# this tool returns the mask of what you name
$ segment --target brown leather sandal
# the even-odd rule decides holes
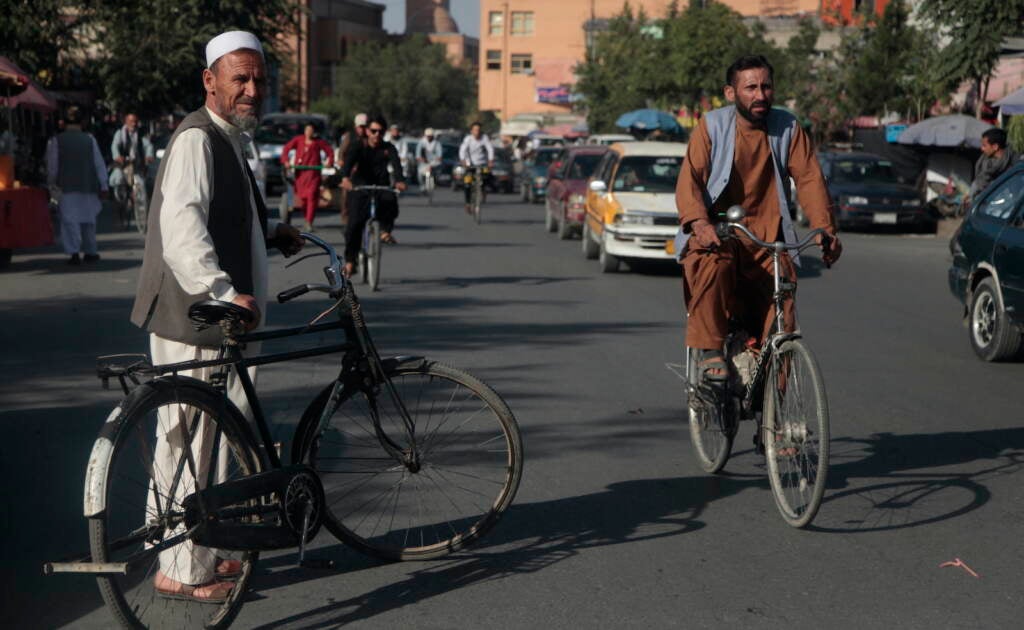
[[[158,572],[154,580],[154,588],[158,596],[165,599],[180,601],[191,601],[200,603],[221,604],[227,600],[236,585],[232,582],[214,580],[200,585],[190,585],[174,581]],[[158,585],[161,579],[176,586],[169,588],[162,588]]]

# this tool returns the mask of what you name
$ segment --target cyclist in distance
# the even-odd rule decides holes
[[[384,141],[383,137],[387,124],[383,116],[370,117],[365,142],[353,142],[344,159],[342,170],[342,188],[348,191],[349,213],[345,231],[345,273],[350,276],[355,270],[355,266],[362,244],[362,233],[369,218],[370,192],[353,191],[353,187],[367,185],[392,186],[401,192],[406,189],[398,153],[395,145]],[[399,211],[397,197],[392,193],[382,193],[377,198],[377,217],[381,225],[381,242],[397,244],[392,234]]]
[[[421,190],[424,190],[426,186],[426,178],[427,174],[431,168],[436,168],[441,164],[442,156],[442,149],[440,141],[435,138],[435,132],[433,128],[427,128],[424,132],[424,137],[417,147],[416,153],[418,181]]]
[[[704,381],[721,382],[729,376],[722,350],[731,318],[736,318],[758,343],[769,333],[774,319],[772,261],[770,252],[743,240],[718,238],[714,225],[731,205],[740,205],[748,212],[742,223],[758,238],[770,242],[782,239],[793,245],[796,241],[789,204],[789,177],[796,182],[798,198],[812,229],[824,228],[828,234],[817,238],[826,265],[832,265],[843,251],[834,226],[831,200],[810,140],[793,115],[773,107],[773,68],[764,56],[742,56],[728,67],[724,95],[732,104],[709,112],[700,121],[689,141],[687,154],[677,180],[676,199],[681,229],[674,249],[683,266],[685,303],[687,308],[686,346],[701,351],[698,365]],[[782,272],[788,282],[796,283],[794,262],[787,253],[782,258]],[[786,332],[796,328],[792,298],[783,309]]]
[[[494,148],[488,137],[482,133],[482,126],[480,122],[472,122],[470,129],[470,133],[464,138],[459,150],[459,158],[464,167],[492,167],[494,159]],[[465,194],[465,209],[467,213],[472,213],[471,199],[472,193],[471,186],[466,185],[464,190]],[[475,177],[483,177],[482,173],[478,172]]]
[[[149,137],[144,135],[139,127],[139,119],[135,113],[127,113],[124,118],[124,124],[114,133],[111,144],[111,153],[113,165],[109,178],[109,184],[112,190],[118,190],[120,186],[133,184],[125,181],[123,168],[130,163],[133,167],[135,184],[144,186],[146,169],[155,159],[154,149]]]

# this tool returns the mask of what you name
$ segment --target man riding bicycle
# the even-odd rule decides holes
[[[719,238],[714,227],[729,206],[740,205],[748,212],[742,222],[761,240],[796,242],[789,205],[789,177],[796,181],[798,198],[812,228],[824,228],[828,234],[817,239],[827,266],[839,259],[842,249],[834,226],[831,200],[810,140],[793,115],[773,108],[773,67],[762,55],[740,57],[728,68],[724,95],[733,104],[710,112],[703,117],[690,138],[686,158],[677,179],[676,200],[681,226],[675,249],[684,270],[684,296],[688,314],[685,345],[701,351],[699,366],[703,380],[722,383],[729,376],[722,349],[733,317],[759,342],[769,333],[774,320],[772,260],[769,252],[745,240]],[[793,259],[783,254],[783,273],[789,283],[797,282]],[[786,332],[796,328],[792,298],[783,309]]]
[[[459,149],[459,159],[463,166],[480,168],[485,166],[491,169],[494,161],[494,149],[488,137],[482,134],[482,125],[478,122],[472,122],[470,129],[470,134],[465,137]],[[471,185],[466,185],[465,190],[465,209],[467,213],[472,213],[471,197],[472,193]],[[478,172],[476,177],[483,177],[482,173]]]
[[[440,166],[442,159],[442,147],[440,141],[435,138],[435,131],[431,128],[427,128],[424,132],[424,137],[417,147],[416,153],[418,181],[421,191],[426,189],[426,179],[431,170]]]
[[[397,150],[394,145],[383,140],[383,134],[388,125],[382,116],[375,116],[370,119],[365,142],[353,142],[344,158],[342,188],[348,191],[349,215],[345,230],[345,261],[344,274],[352,276],[362,245],[362,233],[369,218],[371,192],[353,191],[353,187],[374,185],[383,186],[393,186],[399,191],[404,191],[406,187]],[[383,193],[378,196],[376,216],[381,226],[381,241],[390,244],[398,243],[391,234],[399,212],[397,196],[391,193]]]
[[[145,194],[145,175],[147,166],[153,162],[155,157],[154,150],[149,138],[143,135],[139,125],[139,120],[137,114],[129,113],[124,116],[124,124],[114,134],[111,145],[111,153],[114,164],[109,176],[109,184],[111,189],[117,195],[122,195],[126,185],[130,191],[132,185]],[[125,182],[125,167],[129,167],[133,174],[133,182]],[[118,197],[118,201],[123,203],[126,199]]]

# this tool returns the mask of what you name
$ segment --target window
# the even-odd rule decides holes
[[[501,63],[502,51],[498,50],[488,50],[486,53],[486,70],[501,70]]]
[[[531,11],[513,11],[511,14],[511,27],[510,34],[514,36],[529,36],[534,34],[534,13]]]
[[[984,197],[975,212],[982,216],[1003,221],[1007,221],[1024,195],[1024,177],[1018,176],[1006,180]]]
[[[616,192],[640,192],[659,193],[674,192],[682,162],[682,157],[629,156],[623,159],[620,167],[616,170],[612,190]]]
[[[494,36],[502,35],[504,30],[504,13],[499,11],[489,12],[489,35]]]
[[[532,63],[532,54],[512,54],[511,56],[510,65],[512,74],[533,74]]]

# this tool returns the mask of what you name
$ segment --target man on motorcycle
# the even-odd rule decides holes
[[[114,134],[111,144],[111,153],[114,164],[109,177],[109,185],[116,195],[123,195],[126,190],[125,186],[131,187],[132,183],[125,181],[125,169],[132,171],[135,189],[145,192],[145,175],[147,166],[153,162],[155,158],[154,150],[149,138],[143,135],[139,125],[138,116],[134,113],[129,113],[124,116],[123,125]],[[123,203],[123,198],[117,199]]]
[[[796,242],[788,200],[789,177],[796,181],[798,197],[812,228],[824,228],[829,235],[818,239],[826,266],[838,260],[843,248],[835,234],[831,201],[809,137],[790,113],[772,108],[774,94],[773,67],[761,55],[740,57],[728,68],[724,93],[731,105],[709,112],[703,117],[689,140],[686,158],[677,179],[676,200],[681,225],[676,251],[684,270],[684,294],[688,314],[686,346],[703,351],[699,365],[704,380],[722,383],[728,376],[723,350],[731,318],[736,318],[758,342],[770,333],[774,318],[771,253],[744,240],[719,238],[714,225],[731,205],[740,205],[748,212],[743,222],[760,240]],[[783,255],[783,273],[789,283],[797,280],[791,256]],[[796,328],[792,299],[784,309],[785,328],[788,332]]]
[[[442,158],[442,149],[440,141],[435,138],[435,131],[431,127],[424,130],[424,137],[417,147],[416,156],[418,172],[418,180],[421,191],[426,190],[426,178],[431,169],[440,166]]]

